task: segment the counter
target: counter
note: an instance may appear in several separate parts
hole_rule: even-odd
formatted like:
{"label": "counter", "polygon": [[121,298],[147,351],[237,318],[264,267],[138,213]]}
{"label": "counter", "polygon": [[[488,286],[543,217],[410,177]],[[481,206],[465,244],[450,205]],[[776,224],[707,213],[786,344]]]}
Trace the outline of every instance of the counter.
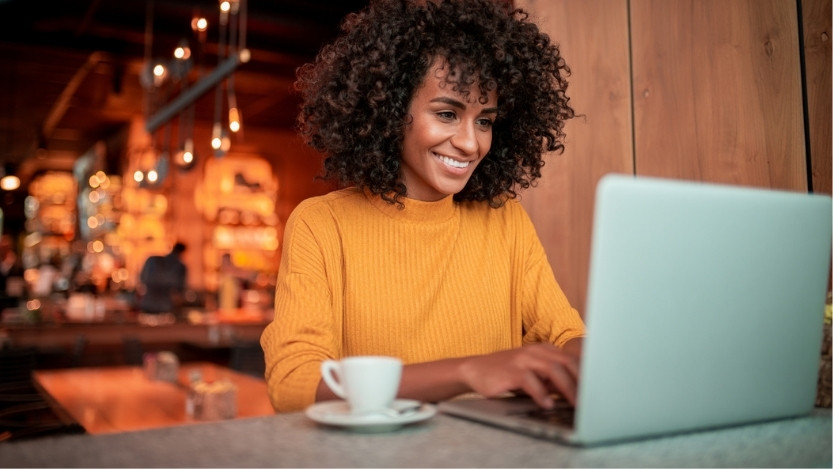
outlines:
{"label": "counter", "polygon": [[808,417],[582,449],[541,440],[440,414],[427,421],[404,427],[391,433],[365,434],[318,425],[301,413],[296,413],[107,435],[76,435],[4,444],[0,453],[0,467],[365,467],[745,467],[831,467],[831,410],[818,408]]}
{"label": "counter", "polygon": [[122,345],[127,337],[145,344],[182,342],[206,346],[226,346],[236,341],[258,341],[263,330],[272,318],[262,313],[254,314],[241,311],[223,314],[218,312],[193,314],[169,324],[152,325],[142,324],[132,312],[110,315],[99,321],[64,321],[47,322],[39,324],[7,323],[0,324],[0,333],[12,346],[45,348],[52,347],[73,347],[82,337],[86,345]]}

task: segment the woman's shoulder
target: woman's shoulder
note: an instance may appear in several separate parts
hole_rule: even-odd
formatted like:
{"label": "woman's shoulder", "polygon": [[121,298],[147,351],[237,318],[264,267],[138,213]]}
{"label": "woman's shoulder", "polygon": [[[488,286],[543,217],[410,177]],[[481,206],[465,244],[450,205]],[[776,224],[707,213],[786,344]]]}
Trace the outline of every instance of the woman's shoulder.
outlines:
{"label": "woman's shoulder", "polygon": [[337,210],[364,202],[365,198],[362,192],[353,187],[340,189],[325,194],[311,197],[304,200],[297,205],[290,216],[292,218],[303,218],[321,216],[332,212],[333,210]]}
{"label": "woman's shoulder", "polygon": [[527,212],[518,199],[508,199],[499,207],[493,207],[485,202],[473,202],[462,204],[462,215],[466,220],[464,224],[467,230],[485,232],[492,236],[501,238],[508,242],[512,243],[518,240],[526,240],[535,235],[536,230]]}

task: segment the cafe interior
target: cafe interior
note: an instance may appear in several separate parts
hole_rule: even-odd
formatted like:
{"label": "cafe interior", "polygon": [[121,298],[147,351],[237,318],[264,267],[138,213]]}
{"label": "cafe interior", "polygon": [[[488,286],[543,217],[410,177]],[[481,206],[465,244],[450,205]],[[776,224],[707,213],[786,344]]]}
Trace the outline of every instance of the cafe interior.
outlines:
{"label": "cafe interior", "polygon": [[[809,420],[706,436],[615,447],[606,452],[559,447],[438,415],[431,425],[407,427],[392,434],[349,433],[316,426],[300,413],[276,416],[267,396],[260,336],[274,316],[273,300],[285,220],[301,201],[336,188],[319,177],[323,158],[301,141],[295,128],[299,99],[293,88],[296,70],[338,34],[341,19],[369,3],[365,0],[69,0],[58,2],[0,0],[0,413],[0,467],[6,443],[8,464],[45,466],[435,466],[693,466],[829,465],[830,459],[830,352],[827,332],[825,399]],[[529,190],[523,201],[552,263],[576,273],[558,280],[579,312],[584,310],[594,184],[606,172],[674,177],[830,194],[830,0],[752,2],[595,0],[545,2],[513,0],[514,4],[542,13],[544,29],[558,29],[572,60],[571,96],[590,117],[570,126],[568,151],[543,169],[549,184]],[[140,307],[145,290],[139,277],[149,257],[168,255],[177,244],[184,245],[185,289],[170,315],[146,315]],[[712,66],[715,60],[724,72],[695,81],[698,93],[688,92],[692,77]],[[663,59],[692,55],[692,68],[663,66]],[[724,110],[752,106],[759,121]],[[748,151],[753,155],[740,161],[725,156]],[[683,37],[673,54],[661,48]],[[705,109],[692,123],[683,115]],[[593,158],[570,158],[575,148]],[[729,35],[727,45],[709,27]],[[759,122],[780,132],[760,132]],[[802,55],[783,51],[801,45]],[[626,46],[645,54],[627,56]]]}
{"label": "cafe interior", "polygon": [[[144,365],[159,352],[182,363],[205,362],[263,380],[263,358],[257,339],[270,317],[284,219],[302,199],[329,191],[333,187],[316,179],[322,160],[296,137],[294,126],[299,104],[292,90],[296,67],[313,59],[319,48],[336,34],[343,15],[363,7],[364,1],[149,0],[40,2],[0,1],[0,134],[3,284],[2,301],[3,382],[32,371]],[[176,242],[186,247],[181,259],[187,268],[186,287],[173,318],[165,325],[144,323],[137,306],[143,293],[139,276],[147,257],[168,254]],[[262,384],[255,382],[259,412],[270,412]],[[6,438],[40,434],[8,431]]]}

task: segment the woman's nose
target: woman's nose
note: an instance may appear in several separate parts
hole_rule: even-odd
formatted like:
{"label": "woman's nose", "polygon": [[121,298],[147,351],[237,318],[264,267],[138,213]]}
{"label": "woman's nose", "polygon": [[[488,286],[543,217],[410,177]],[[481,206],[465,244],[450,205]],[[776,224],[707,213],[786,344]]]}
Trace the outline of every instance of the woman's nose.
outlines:
{"label": "woman's nose", "polygon": [[474,127],[474,123],[464,123],[457,128],[455,134],[452,136],[451,141],[452,145],[468,155],[476,153],[478,149],[478,143]]}

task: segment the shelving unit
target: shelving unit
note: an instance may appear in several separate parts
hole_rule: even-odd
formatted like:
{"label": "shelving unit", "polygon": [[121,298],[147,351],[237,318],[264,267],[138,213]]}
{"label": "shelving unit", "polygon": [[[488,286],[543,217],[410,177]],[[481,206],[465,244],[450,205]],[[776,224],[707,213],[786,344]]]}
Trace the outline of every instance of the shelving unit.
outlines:
{"label": "shelving unit", "polygon": [[[239,154],[229,154],[222,158],[213,158],[206,161],[204,175],[195,192],[195,204],[205,220],[203,249],[206,290],[218,291],[220,286],[220,267],[223,255],[228,254],[235,266],[239,269],[252,272],[251,291],[261,296],[273,286],[278,266],[279,228],[280,221],[275,212],[278,190],[278,180],[268,162],[257,155]],[[271,300],[264,298],[263,304]]]}

